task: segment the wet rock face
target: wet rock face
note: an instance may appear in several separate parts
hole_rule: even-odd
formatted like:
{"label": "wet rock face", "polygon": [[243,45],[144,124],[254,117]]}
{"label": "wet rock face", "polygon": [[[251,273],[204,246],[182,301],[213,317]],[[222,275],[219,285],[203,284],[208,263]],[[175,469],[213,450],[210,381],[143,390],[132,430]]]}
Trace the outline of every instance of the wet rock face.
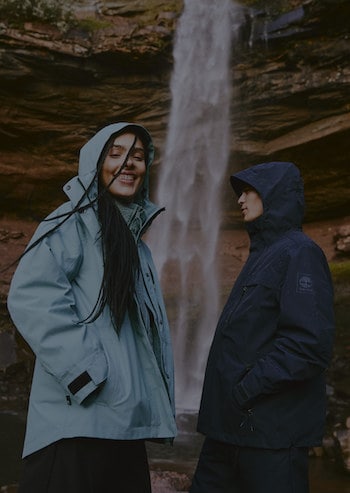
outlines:
{"label": "wet rock face", "polygon": [[[76,171],[78,150],[97,128],[113,120],[135,120],[146,125],[154,137],[160,159],[170,104],[169,80],[172,64],[172,44],[177,19],[183,4],[180,0],[171,2],[137,0],[130,2],[74,2],[79,23],[62,32],[57,26],[30,21],[14,27],[3,21],[0,27],[0,93],[1,109],[0,138],[0,204],[1,210],[40,218],[65,198],[60,188]],[[248,165],[268,160],[292,160],[301,168],[305,181],[307,204],[307,219],[342,216],[348,203],[349,178],[348,167],[350,120],[348,102],[350,78],[348,25],[349,5],[344,0],[320,1],[290,1],[290,11],[283,2],[283,13],[270,13],[259,4],[259,10],[242,10],[237,21],[240,25],[238,39],[235,43],[232,56],[233,89],[232,108],[232,155],[229,171]],[[231,187],[225,186],[223,190],[227,212],[232,208]]]}
{"label": "wet rock face", "polygon": [[346,95],[349,90],[350,74],[347,52],[349,48],[348,28],[344,19],[349,13],[349,4],[343,1],[327,2],[312,2],[303,2],[293,10],[270,20],[265,12],[247,20],[245,26],[250,25],[249,36],[245,31],[237,52],[238,63],[234,75],[237,96],[233,104],[233,114],[240,115],[233,123],[233,131],[239,135],[233,150],[236,162],[240,162],[242,167],[257,161],[276,160],[294,161],[301,168],[304,177],[308,209],[306,218],[327,217],[346,214],[344,210],[349,182],[347,157],[350,120]]}
{"label": "wet rock face", "polygon": [[0,146],[1,151],[0,166],[0,208],[5,212],[15,211],[35,217],[41,217],[66,198],[61,191],[62,184],[76,173],[78,150],[97,129],[110,121],[121,120],[137,120],[145,123],[155,135],[156,144],[158,134],[164,127],[164,115],[169,105],[168,84],[169,65],[171,60],[171,45],[177,13],[169,9],[176,3],[181,6],[181,2],[165,2],[153,0],[144,7],[145,2],[130,2],[130,10],[118,6],[119,2],[76,2],[79,23],[62,32],[56,26],[35,22],[25,22],[18,29],[3,22],[0,31],[0,91],[1,105]]}

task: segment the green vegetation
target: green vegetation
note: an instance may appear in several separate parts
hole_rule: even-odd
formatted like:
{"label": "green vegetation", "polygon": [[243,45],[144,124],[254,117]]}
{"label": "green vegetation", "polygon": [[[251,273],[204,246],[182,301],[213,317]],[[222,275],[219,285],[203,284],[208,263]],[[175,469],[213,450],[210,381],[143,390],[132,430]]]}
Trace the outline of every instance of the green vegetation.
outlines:
{"label": "green vegetation", "polygon": [[31,22],[36,21],[44,22],[58,26],[69,23],[73,17],[72,8],[72,3],[68,0],[0,0],[0,20],[5,21],[10,25],[17,25],[27,21]]}
{"label": "green vegetation", "polygon": [[101,20],[94,18],[84,18],[86,19],[76,20],[71,24],[87,32],[91,32],[100,30],[101,29],[105,29],[112,26],[111,22]]}
{"label": "green vegetation", "polygon": [[[4,22],[8,25],[14,27],[20,27],[26,22],[40,22],[56,26],[63,31],[71,27],[77,27],[89,32],[91,32],[111,26],[111,22],[107,20],[103,20],[91,17],[91,18],[80,19],[76,18],[75,13],[79,3],[78,1],[64,0],[0,0],[0,21]],[[182,0],[134,0],[130,2],[121,2],[120,6],[115,8],[115,15],[133,18],[137,21],[140,26],[152,24],[159,14],[159,12],[176,12],[180,13],[182,6]]]}
{"label": "green vegetation", "polygon": [[350,260],[346,260],[342,262],[336,262],[338,263],[332,262],[330,264],[330,268],[333,279],[335,283],[338,282],[349,282],[350,284]]}

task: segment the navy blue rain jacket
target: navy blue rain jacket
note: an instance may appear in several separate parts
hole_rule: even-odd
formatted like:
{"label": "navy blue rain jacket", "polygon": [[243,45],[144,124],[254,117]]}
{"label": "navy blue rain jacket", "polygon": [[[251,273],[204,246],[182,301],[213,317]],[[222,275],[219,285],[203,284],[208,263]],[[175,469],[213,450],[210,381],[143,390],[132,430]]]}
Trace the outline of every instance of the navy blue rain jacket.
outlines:
{"label": "navy blue rain jacket", "polygon": [[334,333],[333,292],[328,264],[322,251],[301,229],[304,209],[303,185],[298,168],[293,163],[273,162],[257,165],[239,172],[231,177],[231,183],[238,196],[246,183],[256,189],[262,198],[264,209],[263,215],[246,225],[251,241],[250,255],[236,282],[220,317],[208,359],[198,421],[198,431],[214,439],[242,446],[279,449],[292,446],[303,447],[321,445],[326,413],[325,370],[330,363]]}

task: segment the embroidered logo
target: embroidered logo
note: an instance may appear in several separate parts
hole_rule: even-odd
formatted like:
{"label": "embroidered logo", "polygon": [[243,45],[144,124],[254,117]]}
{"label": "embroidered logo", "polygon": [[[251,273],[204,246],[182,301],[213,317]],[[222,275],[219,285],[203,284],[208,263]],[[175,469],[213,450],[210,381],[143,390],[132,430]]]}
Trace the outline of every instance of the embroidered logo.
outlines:
{"label": "embroidered logo", "polygon": [[297,292],[302,293],[312,293],[313,291],[313,282],[311,276],[308,274],[298,273],[297,284]]}

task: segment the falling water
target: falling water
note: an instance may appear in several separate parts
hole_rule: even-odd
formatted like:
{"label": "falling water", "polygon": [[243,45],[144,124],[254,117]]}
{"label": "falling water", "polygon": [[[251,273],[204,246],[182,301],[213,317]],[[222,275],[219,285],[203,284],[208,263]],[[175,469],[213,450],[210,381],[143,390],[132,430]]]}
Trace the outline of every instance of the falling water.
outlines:
{"label": "falling water", "polygon": [[176,397],[178,409],[195,411],[198,407],[207,354],[217,321],[219,306],[217,253],[216,249],[220,223],[220,187],[226,175],[229,153],[231,84],[230,75],[231,41],[235,23],[234,13],[237,7],[229,0],[185,0],[183,13],[179,20],[174,47],[174,67],[171,83],[172,100],[167,135],[157,189],[157,202],[166,206],[167,213],[158,221],[158,230],[152,232],[153,241],[152,248],[162,280],[169,279],[164,284],[171,285],[167,300],[169,316],[173,332],[176,376]]}

